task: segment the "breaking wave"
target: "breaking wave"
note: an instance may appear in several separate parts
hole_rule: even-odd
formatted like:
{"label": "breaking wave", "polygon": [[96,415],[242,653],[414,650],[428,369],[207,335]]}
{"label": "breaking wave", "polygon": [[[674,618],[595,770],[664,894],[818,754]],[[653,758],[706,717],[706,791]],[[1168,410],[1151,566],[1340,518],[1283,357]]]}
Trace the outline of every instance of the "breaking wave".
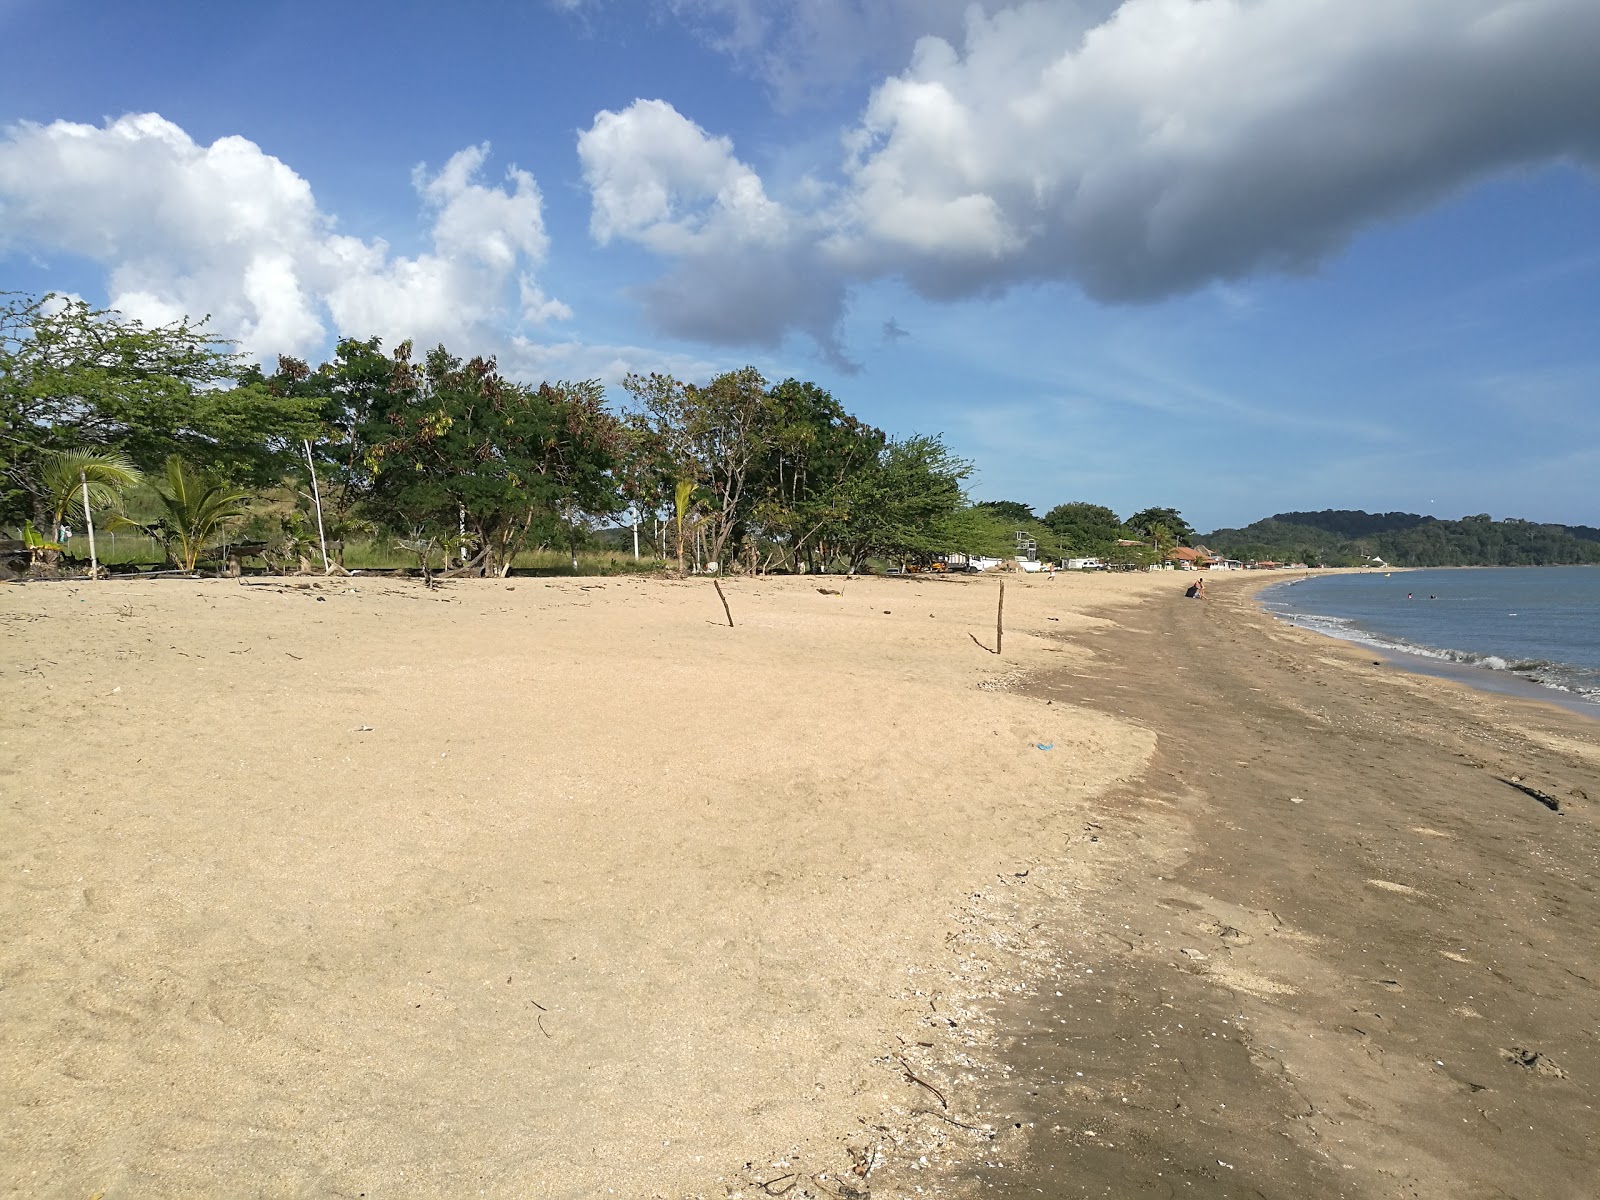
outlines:
{"label": "breaking wave", "polygon": [[1600,671],[1542,659],[1510,659],[1497,655],[1423,645],[1396,636],[1381,634],[1365,628],[1349,618],[1302,612],[1274,602],[1268,593],[1261,601],[1265,609],[1287,623],[1327,636],[1372,647],[1381,652],[1405,655],[1495,672],[1505,672],[1541,686],[1600,704]]}

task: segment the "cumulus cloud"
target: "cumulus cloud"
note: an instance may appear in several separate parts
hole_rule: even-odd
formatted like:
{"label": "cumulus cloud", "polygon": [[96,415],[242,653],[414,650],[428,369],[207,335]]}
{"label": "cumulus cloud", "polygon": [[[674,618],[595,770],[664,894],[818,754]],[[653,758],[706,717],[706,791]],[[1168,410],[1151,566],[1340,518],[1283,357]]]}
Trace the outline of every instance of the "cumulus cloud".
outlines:
{"label": "cumulus cloud", "polygon": [[285,164],[243,137],[224,137],[204,147],[157,114],[128,115],[100,127],[64,122],[13,125],[0,142],[0,244],[60,250],[104,264],[111,305],[142,320],[163,321],[210,312],[215,329],[254,356],[315,352],[335,333],[470,344],[504,323],[509,308],[524,325],[571,315],[565,306],[542,293],[534,273],[548,252],[540,194],[532,175],[512,167],[499,187],[479,182],[489,154],[487,144],[461,150],[435,173],[418,166],[411,181],[432,223],[432,250],[412,257],[395,255],[384,242],[343,235],[316,203],[310,185]]}
{"label": "cumulus cloud", "polygon": [[[788,207],[767,198],[760,179],[727,142],[691,125],[624,166],[604,148],[678,116],[658,100],[600,116],[579,143],[595,198],[597,237],[629,237],[674,262],[645,299],[678,332],[725,340],[743,331],[770,342],[777,328],[833,329],[853,282],[899,276],[930,298],[959,298],[1036,280],[1066,281],[1105,301],[1145,301],[1267,271],[1309,271],[1370,225],[1421,209],[1495,172],[1561,160],[1600,164],[1599,5],[1587,0],[1128,0],[1118,6],[1029,3],[966,10],[964,32],[918,40],[905,69],[879,83],[850,131],[833,183],[820,201]],[[752,312],[748,285],[759,259],[725,195],[733,179],[782,230],[793,277],[774,276],[792,302],[771,295]],[[781,53],[772,38],[804,5],[757,6],[742,0],[679,0],[680,7],[721,12],[741,53]],[[688,287],[689,277],[739,282],[723,304]],[[868,7],[840,2],[811,10],[826,16]],[[951,14],[934,4],[932,28]],[[905,19],[915,6],[890,6]]]}
{"label": "cumulus cloud", "polygon": [[[916,41],[925,36],[958,37],[974,0],[662,0],[660,5],[753,75],[767,83],[781,106],[790,107],[833,96],[871,70],[883,70],[900,65]],[[994,11],[1000,0],[982,0],[975,5],[981,11]]]}
{"label": "cumulus cloud", "polygon": [[653,324],[664,333],[720,344],[776,346],[791,327],[807,331],[830,359],[847,368],[834,334],[846,284],[835,272],[817,269],[813,259],[822,217],[799,213],[769,198],[758,175],[735,156],[729,140],[711,135],[662,100],[640,100],[621,112],[603,111],[578,138],[578,151],[592,199],[591,233],[602,245],[616,239],[631,241],[675,261],[671,271],[637,291]]}

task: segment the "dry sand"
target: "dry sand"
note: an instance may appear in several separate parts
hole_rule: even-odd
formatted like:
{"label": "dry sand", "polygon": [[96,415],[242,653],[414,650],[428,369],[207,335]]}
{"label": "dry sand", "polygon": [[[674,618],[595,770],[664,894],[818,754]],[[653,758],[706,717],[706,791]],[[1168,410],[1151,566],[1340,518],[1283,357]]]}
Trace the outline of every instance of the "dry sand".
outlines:
{"label": "dry sand", "polygon": [[[707,582],[518,580],[445,585],[362,579],[280,589],[222,581],[28,585],[0,591],[5,945],[0,952],[0,1184],[24,1196],[506,1196],[1295,1195],[1571,1196],[1596,1170],[1597,997],[1595,864],[1596,726],[1571,715],[1396,672],[1263,617],[1236,586],[1202,605],[1175,600],[1182,578],[1142,576],[1010,580],[1004,657],[994,656],[992,579],[837,580],[733,580],[731,630]],[[1513,771],[1567,800],[1559,817],[1492,778]]]}
{"label": "dry sand", "polygon": [[726,583],[738,627],[727,629],[710,583],[520,579],[445,586],[367,579],[287,591],[226,581],[29,585],[4,591],[4,858],[5,1183],[23,1195],[715,1196],[778,1162],[847,1168],[841,1139],[906,1096],[895,1040],[949,983],[951,917],[975,886],[1013,868],[1093,794],[1142,770],[1155,738],[1102,715],[992,689],[1019,665],[1051,657],[1043,590],[1012,584],[1007,658],[995,658],[968,637],[992,637],[994,583],[853,581],[834,597],[803,580]]}

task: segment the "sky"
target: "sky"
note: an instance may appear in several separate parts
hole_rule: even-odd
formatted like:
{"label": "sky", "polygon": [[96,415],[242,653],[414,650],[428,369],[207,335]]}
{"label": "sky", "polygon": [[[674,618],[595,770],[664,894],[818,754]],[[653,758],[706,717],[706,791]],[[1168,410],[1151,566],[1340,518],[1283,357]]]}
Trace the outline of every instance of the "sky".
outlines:
{"label": "sky", "polygon": [[346,334],[490,355],[520,380],[603,378],[620,404],[625,373],[660,370],[694,382],[743,365],[824,385],[852,412],[893,434],[936,433],[976,465],[972,495],[1036,506],[1088,499],[1119,511],[1172,505],[1202,531],[1296,509],[1353,508],[1600,524],[1600,6],[1595,0],[708,0],[265,0],[223,5],[182,0],[0,0],[0,290],[70,293],[149,322],[209,314],[212,328],[270,366],[281,352],[320,362]]}

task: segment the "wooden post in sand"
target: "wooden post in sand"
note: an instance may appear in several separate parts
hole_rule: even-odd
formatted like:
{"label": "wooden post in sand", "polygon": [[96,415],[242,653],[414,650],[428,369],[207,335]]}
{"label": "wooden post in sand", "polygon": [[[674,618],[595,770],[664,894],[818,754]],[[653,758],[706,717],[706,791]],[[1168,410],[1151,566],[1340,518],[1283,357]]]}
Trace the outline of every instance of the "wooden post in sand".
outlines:
{"label": "wooden post in sand", "polygon": [[734,627],[734,623],[728,603],[717,579],[713,578],[713,584],[724,608],[725,614],[730,628]]}
{"label": "wooden post in sand", "polygon": [[1005,581],[1002,577],[999,586],[999,593],[997,609],[996,644],[995,652],[997,656],[1002,653],[1003,635],[1003,612],[1005,588]]}

